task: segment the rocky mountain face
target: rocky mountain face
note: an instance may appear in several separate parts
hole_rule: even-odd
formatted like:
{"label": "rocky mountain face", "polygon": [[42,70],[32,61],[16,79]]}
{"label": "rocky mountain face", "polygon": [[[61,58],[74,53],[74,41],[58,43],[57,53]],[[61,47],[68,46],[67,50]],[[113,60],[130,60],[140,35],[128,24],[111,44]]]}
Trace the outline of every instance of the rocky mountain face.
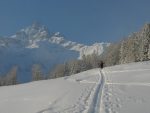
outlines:
{"label": "rocky mountain face", "polygon": [[88,55],[93,53],[97,53],[98,55],[102,54],[105,49],[109,46],[109,43],[96,43],[90,46],[83,44],[81,44],[74,42],[66,40],[59,32],[53,34],[53,35],[49,33],[48,29],[44,26],[37,23],[34,23],[34,24],[24,29],[22,29],[14,35],[9,37],[1,37],[0,40],[0,75],[2,75],[7,72],[14,66],[18,66],[18,75],[20,76],[17,78],[23,80],[23,82],[30,81],[32,72],[31,72],[33,64],[37,64],[41,65],[43,73],[48,73],[53,66],[59,63],[63,63],[68,60],[71,59],[77,59],[77,58],[81,59],[83,55]]}

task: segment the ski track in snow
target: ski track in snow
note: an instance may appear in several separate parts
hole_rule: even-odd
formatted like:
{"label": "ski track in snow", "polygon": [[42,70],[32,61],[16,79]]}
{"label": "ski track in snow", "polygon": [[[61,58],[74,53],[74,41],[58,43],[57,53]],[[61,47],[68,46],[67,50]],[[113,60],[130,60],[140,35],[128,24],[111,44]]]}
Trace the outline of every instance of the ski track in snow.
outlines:
{"label": "ski track in snow", "polygon": [[100,108],[101,110],[102,97],[103,93],[103,89],[105,82],[104,74],[103,74],[102,70],[99,70],[99,74],[100,78],[99,76],[99,82],[95,90],[95,93],[94,93],[92,101],[90,105],[87,113],[100,113],[101,112]]}
{"label": "ski track in snow", "polygon": [[[144,86],[150,86],[150,83],[114,83],[109,82],[105,81],[105,75],[104,73],[124,72],[129,71],[136,71],[134,70],[129,70],[117,71],[107,72],[109,71],[99,69],[99,77],[96,79],[99,81],[92,81],[86,80],[91,77],[81,78],[80,79],[76,78],[65,77],[64,79],[68,81],[77,83],[82,84],[92,84],[92,86],[90,87],[85,88],[82,92],[81,96],[79,97],[77,102],[72,105],[71,105],[64,109],[57,110],[53,109],[53,105],[54,106],[56,102],[51,104],[49,108],[42,110],[39,112],[37,113],[100,113],[104,112],[109,113],[119,113],[113,108],[117,107],[118,109],[121,107],[120,100],[119,98],[116,98],[113,104],[110,99],[110,98],[112,95],[109,90],[112,90],[112,85],[132,85],[139,86],[137,85]],[[137,71],[143,71],[141,69]],[[150,70],[148,69],[143,69],[146,70]],[[108,86],[109,85],[111,86]]]}
{"label": "ski track in snow", "polygon": [[[135,85],[150,86],[150,83],[116,83],[108,83],[110,82],[104,83],[106,82],[105,79],[104,73],[109,73],[109,72],[105,70],[99,70],[99,75],[98,82],[94,81],[90,81],[86,80],[88,77],[85,79],[86,78],[79,79],[75,79],[67,77],[64,79],[72,82],[78,82],[80,84],[93,84],[93,87],[89,88],[86,88],[84,92],[83,90],[81,97],[80,95],[79,99],[76,104],[72,105],[69,107],[65,109],[55,112],[56,111],[50,113],[99,113],[105,112],[108,113],[114,112],[112,113],[117,113],[117,111],[113,108],[116,107],[119,109],[121,107],[120,100],[119,98],[116,98],[115,103],[111,103],[110,99],[109,101],[111,95],[113,95],[108,91],[111,90],[112,90],[112,86],[107,86],[110,85]],[[47,112],[49,111],[54,111],[50,108],[46,110],[44,110],[41,112],[38,113],[49,113],[51,112]],[[132,71],[136,71],[134,70],[126,70],[122,71],[114,71],[111,73],[116,72],[121,72]],[[150,69],[146,69],[142,70],[140,69],[137,71],[143,71],[148,70]],[[104,106],[105,109],[103,109],[103,103],[104,104],[105,108]],[[106,93],[104,94],[103,95],[103,90]],[[104,87],[105,83],[107,85]],[[85,93],[85,92],[87,92],[86,96]],[[105,98],[104,101],[102,98]],[[101,101],[103,100],[103,102]]]}
{"label": "ski track in snow", "polygon": [[[81,80],[69,78],[70,77],[66,77],[65,80],[67,80],[71,82],[77,82],[81,84],[93,84],[93,86],[91,87],[87,87],[82,93],[77,102],[77,103],[74,104],[68,107],[69,108],[62,109],[59,111],[57,111],[53,110],[53,106],[56,102],[53,104],[50,105],[52,106],[46,109],[44,109],[36,113],[100,113],[100,109],[101,105],[103,89],[105,81],[104,75],[101,69],[97,70],[99,71],[99,75],[98,82],[94,82],[82,79]],[[88,93],[85,93],[86,92]]]}

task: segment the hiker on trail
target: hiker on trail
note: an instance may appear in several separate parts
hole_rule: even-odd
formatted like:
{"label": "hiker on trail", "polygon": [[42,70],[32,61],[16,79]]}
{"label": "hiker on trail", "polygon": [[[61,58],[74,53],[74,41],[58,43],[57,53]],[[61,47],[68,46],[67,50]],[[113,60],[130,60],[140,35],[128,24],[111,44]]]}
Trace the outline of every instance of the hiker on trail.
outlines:
{"label": "hiker on trail", "polygon": [[103,69],[104,66],[104,62],[102,61],[101,60],[98,64],[99,68]]}

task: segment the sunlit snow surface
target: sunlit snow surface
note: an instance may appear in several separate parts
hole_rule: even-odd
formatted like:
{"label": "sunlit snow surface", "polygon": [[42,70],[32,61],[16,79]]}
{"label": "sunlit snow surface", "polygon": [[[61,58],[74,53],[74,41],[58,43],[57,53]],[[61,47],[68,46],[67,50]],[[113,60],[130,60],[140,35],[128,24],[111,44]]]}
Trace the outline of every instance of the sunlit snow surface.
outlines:
{"label": "sunlit snow surface", "polygon": [[10,86],[6,86],[0,87],[0,113],[91,113],[98,113],[96,112],[103,113],[149,113],[150,109],[149,104],[150,106],[150,62],[144,62],[140,63],[135,63],[105,68],[101,72],[99,69],[95,69],[87,71],[74,75],[55,79],[33,82],[25,84]]}
{"label": "sunlit snow surface", "polygon": [[119,66],[116,66],[104,69],[105,75],[105,84],[103,96],[103,102],[101,107],[102,109],[102,113],[150,113],[150,62],[140,62],[142,63],[137,63],[127,64]]}

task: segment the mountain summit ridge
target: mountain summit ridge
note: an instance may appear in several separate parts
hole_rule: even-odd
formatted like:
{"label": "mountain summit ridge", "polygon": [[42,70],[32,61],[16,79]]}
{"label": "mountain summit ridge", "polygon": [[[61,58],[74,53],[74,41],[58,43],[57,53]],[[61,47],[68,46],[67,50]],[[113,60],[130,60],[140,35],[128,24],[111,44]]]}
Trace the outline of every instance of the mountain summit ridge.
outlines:
{"label": "mountain summit ridge", "polygon": [[32,70],[31,70],[33,65],[36,64],[41,65],[43,73],[46,74],[56,65],[62,63],[66,62],[68,60],[80,58],[81,59],[84,54],[86,55],[90,54],[95,53],[101,54],[104,50],[105,46],[109,45],[108,44],[102,43],[96,43],[90,46],[83,44],[66,40],[64,36],[62,36],[59,32],[53,33],[55,34],[50,34],[47,27],[44,26],[39,24],[34,24],[17,32],[16,34],[9,37],[1,37],[0,40],[0,54],[1,52],[0,59],[0,75],[4,75],[14,66],[18,66],[18,69],[19,81],[26,82],[30,81],[31,80]]}
{"label": "mountain summit ridge", "polygon": [[88,55],[93,53],[94,52],[98,54],[98,55],[102,54],[105,48],[109,46],[110,43],[103,43],[105,42],[99,43],[94,43],[94,44],[89,46],[84,44],[82,44],[75,42],[69,41],[64,38],[65,37],[61,35],[60,32],[57,32],[52,35],[50,35],[50,34],[47,27],[37,22],[35,22],[30,26],[24,29],[22,29],[16,33],[16,34],[9,37],[6,38],[8,39],[2,41],[0,38],[0,46],[8,45],[5,43],[12,43],[13,41],[10,41],[10,40],[13,40],[18,43],[18,42],[22,44],[20,45],[24,45],[25,48],[31,48],[29,49],[35,48],[39,48],[40,45],[38,44],[41,42],[48,41],[48,42],[53,44],[57,44],[67,49],[72,50],[80,53],[78,58],[80,58],[81,59],[83,55]]}

